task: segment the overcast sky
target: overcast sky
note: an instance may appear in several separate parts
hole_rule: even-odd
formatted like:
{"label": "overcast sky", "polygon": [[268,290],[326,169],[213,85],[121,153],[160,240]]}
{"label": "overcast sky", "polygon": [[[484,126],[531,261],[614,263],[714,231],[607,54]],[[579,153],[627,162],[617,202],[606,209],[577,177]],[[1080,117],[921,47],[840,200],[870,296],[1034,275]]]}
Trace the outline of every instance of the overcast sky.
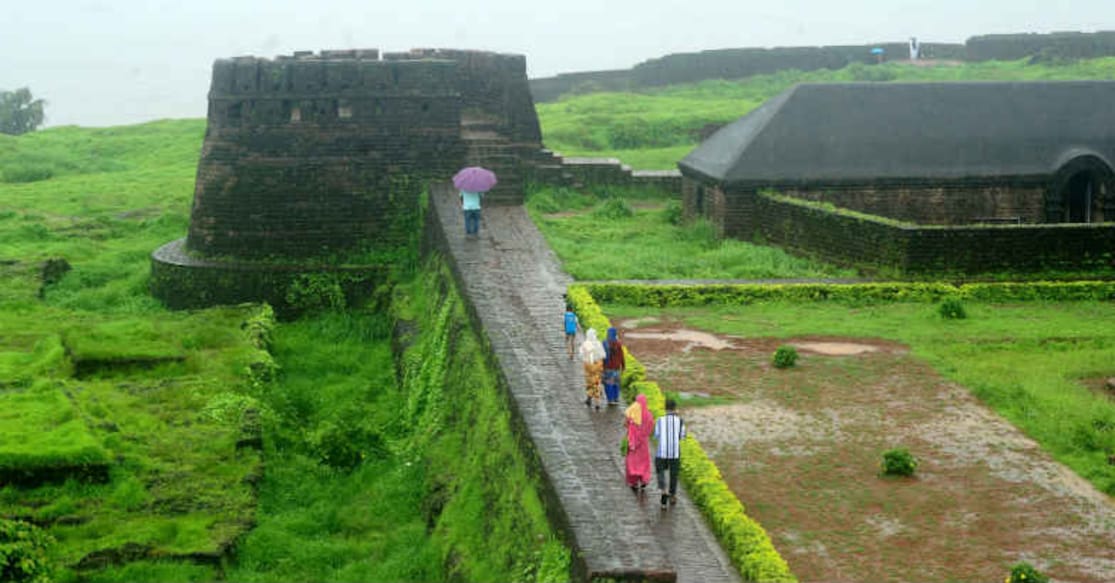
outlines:
{"label": "overcast sky", "polygon": [[35,95],[47,100],[48,125],[116,125],[162,118],[204,117],[212,61],[218,58],[245,55],[268,57],[300,50],[370,48],[394,52],[416,47],[478,49],[525,54],[531,78],[567,72],[631,67],[639,62],[671,53],[720,48],[818,45],[903,41],[913,35],[925,42],[962,42],[969,36],[988,33],[1115,30],[1113,0],[773,0],[763,3],[746,0],[474,0],[0,0],[0,90],[29,86]]}

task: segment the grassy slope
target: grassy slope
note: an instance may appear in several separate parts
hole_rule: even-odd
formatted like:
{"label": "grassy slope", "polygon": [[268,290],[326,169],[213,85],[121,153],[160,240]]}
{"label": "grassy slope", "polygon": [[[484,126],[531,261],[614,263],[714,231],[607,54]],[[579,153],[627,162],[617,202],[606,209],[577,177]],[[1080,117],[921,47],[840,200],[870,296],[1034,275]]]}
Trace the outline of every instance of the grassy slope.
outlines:
{"label": "grassy slope", "polygon": [[824,302],[659,309],[612,305],[604,307],[611,317],[629,318],[647,316],[679,318],[700,329],[739,336],[784,338],[810,336],[885,338],[904,343],[946,377],[966,386],[997,412],[1027,433],[1057,458],[1106,493],[1115,495],[1115,467],[1107,463],[1107,456],[1115,451],[1115,402],[1096,391],[1095,381],[1115,375],[1115,304],[1099,302],[1029,303],[1002,305],[975,303],[967,305],[968,319],[944,321],[937,312],[937,306],[930,304],[893,304],[853,307]]}
{"label": "grassy slope", "polygon": [[1069,63],[1028,65],[1024,61],[971,63],[949,66],[930,67],[893,63],[874,66],[854,65],[836,71],[824,70],[807,72],[787,71],[734,81],[714,80],[647,90],[639,93],[601,93],[563,97],[559,102],[537,104],[546,146],[567,156],[595,156],[616,157],[636,168],[670,169],[698,143],[698,131],[707,124],[723,124],[734,120],[796,83],[813,82],[892,81],[897,82],[942,81],[1106,79],[1115,79],[1115,57]]}
{"label": "grassy slope", "polygon": [[[48,425],[32,444],[36,452],[75,459],[101,449],[124,462],[113,465],[107,485],[68,483],[29,489],[0,487],[0,517],[23,517],[47,524],[68,516],[80,519],[48,528],[58,541],[51,553],[59,565],[71,565],[90,551],[136,542],[167,554],[214,551],[233,526],[257,522],[223,575],[230,581],[437,580],[446,578],[446,566],[475,580],[563,580],[568,574],[569,554],[549,529],[526,474],[507,429],[506,408],[495,391],[468,400],[476,422],[491,430],[492,452],[486,463],[454,469],[467,493],[449,497],[439,531],[431,533],[426,455],[445,456],[441,451],[410,445],[410,432],[396,421],[396,404],[403,399],[393,377],[389,319],[383,314],[324,315],[277,327],[273,351],[282,375],[263,393],[244,374],[251,363],[269,360],[246,341],[240,325],[248,314],[241,308],[169,313],[147,295],[150,250],[185,233],[204,120],[181,120],[105,129],[57,128],[18,137],[0,136],[0,345],[0,400],[6,403],[0,433]],[[122,566],[82,568],[82,577],[95,581],[208,581],[219,575],[212,567],[187,562],[131,560]],[[267,472],[259,488],[259,507],[243,479],[259,455],[233,448],[243,411],[249,405],[262,411]],[[39,298],[39,263],[50,257],[64,257],[74,268]],[[469,391],[493,387],[474,344],[455,371],[469,374]],[[0,448],[0,460],[17,458],[29,450],[6,438]],[[439,432],[446,444],[463,439],[463,430]],[[474,458],[454,458],[434,464],[453,468]],[[94,372],[77,381],[71,377],[82,367]],[[153,368],[127,364],[145,358]]]}

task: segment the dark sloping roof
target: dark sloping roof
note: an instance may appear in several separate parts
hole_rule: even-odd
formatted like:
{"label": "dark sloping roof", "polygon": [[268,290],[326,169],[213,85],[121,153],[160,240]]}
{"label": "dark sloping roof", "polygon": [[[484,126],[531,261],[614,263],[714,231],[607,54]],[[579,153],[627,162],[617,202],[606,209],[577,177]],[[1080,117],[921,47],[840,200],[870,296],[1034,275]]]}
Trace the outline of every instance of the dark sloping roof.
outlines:
{"label": "dark sloping roof", "polygon": [[678,164],[683,172],[699,174],[723,183],[768,183],[902,179],[935,179],[1050,175],[1071,158],[1083,154],[1095,155],[1110,166],[1115,159],[1115,82],[890,83],[806,84],[793,87],[711,136]]}

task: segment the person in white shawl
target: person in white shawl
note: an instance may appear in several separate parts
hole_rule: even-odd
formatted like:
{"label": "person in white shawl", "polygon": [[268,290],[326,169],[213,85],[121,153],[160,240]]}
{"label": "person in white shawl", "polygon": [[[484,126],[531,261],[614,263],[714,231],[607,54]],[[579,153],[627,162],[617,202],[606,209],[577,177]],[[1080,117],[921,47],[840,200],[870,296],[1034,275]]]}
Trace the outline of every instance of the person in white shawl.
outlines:
{"label": "person in white shawl", "polygon": [[595,329],[591,328],[586,331],[586,337],[580,346],[579,350],[584,369],[586,397],[585,402],[586,406],[592,407],[595,400],[595,409],[600,410],[600,402],[603,398],[601,381],[603,369],[603,361],[606,354],[602,343],[597,337]]}

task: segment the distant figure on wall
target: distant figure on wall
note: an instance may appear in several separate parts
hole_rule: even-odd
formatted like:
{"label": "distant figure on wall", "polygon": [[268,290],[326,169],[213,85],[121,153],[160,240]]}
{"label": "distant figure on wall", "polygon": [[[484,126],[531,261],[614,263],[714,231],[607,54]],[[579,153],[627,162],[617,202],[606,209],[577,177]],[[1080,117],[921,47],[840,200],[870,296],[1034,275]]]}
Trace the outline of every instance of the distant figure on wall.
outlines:
{"label": "distant figure on wall", "polygon": [[911,37],[909,41],[909,45],[910,61],[917,61],[919,58],[920,50],[920,46],[916,37]]}
{"label": "distant figure on wall", "polygon": [[477,236],[479,231],[481,215],[481,196],[496,185],[497,179],[493,172],[482,167],[474,166],[461,169],[453,178],[453,184],[460,192],[460,205],[463,210],[466,236]]}

